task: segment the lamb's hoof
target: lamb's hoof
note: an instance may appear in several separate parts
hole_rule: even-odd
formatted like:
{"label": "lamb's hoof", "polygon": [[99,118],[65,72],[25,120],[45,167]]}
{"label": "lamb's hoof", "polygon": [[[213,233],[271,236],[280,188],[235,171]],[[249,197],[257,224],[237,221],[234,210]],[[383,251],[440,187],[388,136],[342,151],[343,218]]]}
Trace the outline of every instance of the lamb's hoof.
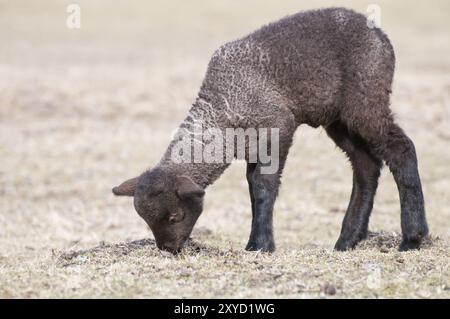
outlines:
{"label": "lamb's hoof", "polygon": [[340,237],[336,243],[334,247],[334,250],[339,251],[346,251],[354,249],[359,242],[363,240],[366,236],[357,236],[357,238],[346,238]]}
{"label": "lamb's hoof", "polygon": [[399,251],[417,250],[420,249],[421,244],[423,239],[428,237],[429,231],[426,222],[422,222],[414,225],[416,227],[408,227],[406,231],[403,232],[403,239],[399,247]]}
{"label": "lamb's hoof", "polygon": [[245,249],[245,250],[250,251],[257,251],[266,252],[270,253],[275,251],[275,245],[273,241],[258,242],[254,242],[252,241],[248,243]]}
{"label": "lamb's hoof", "polygon": [[404,251],[415,250],[420,250],[421,238],[415,238],[413,239],[403,239],[399,247],[399,251],[404,252]]}
{"label": "lamb's hoof", "polygon": [[345,251],[352,250],[356,245],[357,244],[353,244],[346,242],[342,241],[337,241],[334,247],[334,250],[339,251]]}

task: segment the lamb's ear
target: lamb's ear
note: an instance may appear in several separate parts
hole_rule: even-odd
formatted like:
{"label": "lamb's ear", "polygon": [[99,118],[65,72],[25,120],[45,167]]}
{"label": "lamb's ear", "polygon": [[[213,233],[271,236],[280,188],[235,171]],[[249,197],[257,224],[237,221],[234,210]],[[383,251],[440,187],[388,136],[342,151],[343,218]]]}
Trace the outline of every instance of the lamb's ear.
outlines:
{"label": "lamb's ear", "polygon": [[117,196],[134,196],[135,191],[138,183],[139,177],[135,177],[124,182],[118,186],[114,187],[112,190],[113,194]]}
{"label": "lamb's ear", "polygon": [[205,191],[197,184],[190,178],[187,176],[178,176],[176,180],[176,192],[178,196],[182,199],[191,198],[189,197],[195,196],[202,197],[205,193]]}

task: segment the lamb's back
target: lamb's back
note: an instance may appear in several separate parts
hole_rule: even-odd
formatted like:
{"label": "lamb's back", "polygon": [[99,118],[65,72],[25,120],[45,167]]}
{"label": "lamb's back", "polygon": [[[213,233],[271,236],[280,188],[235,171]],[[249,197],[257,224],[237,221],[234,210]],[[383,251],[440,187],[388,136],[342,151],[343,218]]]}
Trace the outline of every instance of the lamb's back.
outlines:
{"label": "lamb's back", "polygon": [[245,99],[250,94],[261,94],[260,90],[276,91],[290,101],[289,106],[299,121],[315,126],[323,124],[326,118],[332,118],[339,110],[340,99],[352,74],[369,74],[373,68],[388,63],[384,70],[388,86],[392,77],[394,58],[392,48],[387,38],[379,28],[368,28],[366,17],[351,10],[340,8],[325,9],[301,12],[265,26],[247,36],[224,45],[215,52],[209,66],[209,73],[216,89],[220,86],[226,96],[233,92]]}

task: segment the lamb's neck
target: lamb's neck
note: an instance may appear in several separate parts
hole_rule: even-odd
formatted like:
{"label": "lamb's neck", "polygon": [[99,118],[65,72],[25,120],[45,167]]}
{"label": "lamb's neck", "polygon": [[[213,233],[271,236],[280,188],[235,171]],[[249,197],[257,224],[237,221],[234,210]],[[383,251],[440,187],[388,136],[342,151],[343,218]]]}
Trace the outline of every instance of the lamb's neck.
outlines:
{"label": "lamb's neck", "polygon": [[[229,165],[223,157],[221,161],[212,162],[203,156],[204,137],[204,132],[210,132],[214,130],[224,131],[228,124],[219,114],[219,107],[215,107],[205,99],[199,97],[190,110],[188,115],[178,129],[159,165],[177,174],[187,176],[203,188],[205,188],[217,180]],[[181,161],[180,154],[180,149],[190,152],[190,156],[184,157]],[[221,150],[222,154],[225,154],[225,149]]]}

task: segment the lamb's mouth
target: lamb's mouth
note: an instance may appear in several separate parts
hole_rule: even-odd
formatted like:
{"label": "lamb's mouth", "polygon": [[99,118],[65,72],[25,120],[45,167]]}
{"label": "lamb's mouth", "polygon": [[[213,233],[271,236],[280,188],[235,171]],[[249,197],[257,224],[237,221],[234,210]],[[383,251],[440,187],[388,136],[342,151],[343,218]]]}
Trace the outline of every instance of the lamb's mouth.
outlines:
{"label": "lamb's mouth", "polygon": [[176,244],[169,243],[159,244],[157,243],[158,248],[161,250],[169,252],[175,255],[179,254],[182,250],[184,247],[190,240],[189,236],[185,236],[183,239]]}

